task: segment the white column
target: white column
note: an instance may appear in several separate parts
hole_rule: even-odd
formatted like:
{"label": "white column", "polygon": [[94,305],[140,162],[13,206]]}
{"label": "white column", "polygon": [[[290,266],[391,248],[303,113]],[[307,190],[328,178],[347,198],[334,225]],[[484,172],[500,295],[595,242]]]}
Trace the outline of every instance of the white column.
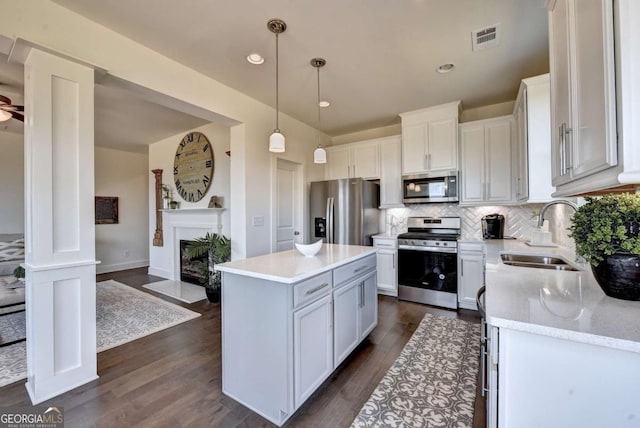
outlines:
{"label": "white column", "polygon": [[25,62],[25,213],[27,356],[28,376],[26,387],[33,403],[38,403],[93,380],[97,378],[94,201],[94,71],[90,68],[32,48]]}

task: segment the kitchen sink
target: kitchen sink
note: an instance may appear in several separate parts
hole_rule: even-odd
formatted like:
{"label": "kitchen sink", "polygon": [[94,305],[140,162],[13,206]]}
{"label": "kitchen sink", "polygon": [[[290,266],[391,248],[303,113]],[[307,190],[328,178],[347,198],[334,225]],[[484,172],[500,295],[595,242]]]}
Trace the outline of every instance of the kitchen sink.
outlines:
{"label": "kitchen sink", "polygon": [[568,271],[577,271],[579,270],[572,266],[563,259],[558,257],[550,256],[545,256],[526,254],[505,253],[500,255],[504,264],[512,266],[521,267],[537,268]]}

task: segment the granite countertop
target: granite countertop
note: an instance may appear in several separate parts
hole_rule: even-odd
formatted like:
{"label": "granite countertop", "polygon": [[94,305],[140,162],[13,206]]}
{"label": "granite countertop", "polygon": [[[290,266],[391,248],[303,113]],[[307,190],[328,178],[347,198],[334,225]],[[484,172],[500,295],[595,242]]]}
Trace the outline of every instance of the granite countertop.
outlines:
{"label": "granite countertop", "polygon": [[377,252],[376,248],[368,246],[340,245],[335,244],[323,244],[321,250],[314,257],[305,257],[295,249],[215,265],[215,270],[284,283],[295,283],[327,271]]}
{"label": "granite countertop", "polygon": [[[531,247],[519,240],[484,240],[486,251],[486,287],[485,304],[488,323],[494,326],[518,330],[640,353],[640,302],[620,300],[606,296],[597,283],[588,264],[575,262],[575,253],[563,248]],[[509,266],[501,262],[500,253],[509,252],[559,256],[580,270],[576,272],[551,270]]]}

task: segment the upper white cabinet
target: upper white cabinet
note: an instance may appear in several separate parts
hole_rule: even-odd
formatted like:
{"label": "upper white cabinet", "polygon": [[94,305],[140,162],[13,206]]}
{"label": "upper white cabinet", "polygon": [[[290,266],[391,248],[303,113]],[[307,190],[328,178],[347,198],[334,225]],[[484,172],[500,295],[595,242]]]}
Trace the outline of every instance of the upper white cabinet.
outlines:
{"label": "upper white cabinet", "polygon": [[515,128],[513,149],[514,155],[515,196],[517,201],[531,203],[543,203],[552,200],[551,196],[555,189],[552,184],[550,157],[551,152],[550,111],[550,85],[549,74],[524,79],[521,83],[514,110],[514,120]]}
{"label": "upper white cabinet", "polygon": [[460,101],[400,114],[402,123],[402,174],[406,175],[458,170],[458,153],[457,148],[458,144],[457,129],[460,106]]}
{"label": "upper white cabinet", "polygon": [[474,205],[488,203],[514,203],[514,196],[512,182],[512,153],[511,149],[513,122],[513,117],[509,115],[496,118],[465,123],[460,125],[461,168],[460,174],[461,184],[460,205]]}
{"label": "upper white cabinet", "polygon": [[386,137],[335,146],[326,148],[327,154],[327,163],[325,167],[325,176],[327,180],[358,177],[371,180],[380,179],[380,208],[392,208],[405,207],[402,201],[401,160],[401,139],[399,135]]}
{"label": "upper white cabinet", "polygon": [[380,208],[393,208],[404,207],[403,200],[401,174],[401,139],[399,135],[385,138],[379,140],[380,144]]}
{"label": "upper white cabinet", "polygon": [[640,181],[640,154],[637,148],[638,125],[633,125],[633,112],[639,105],[637,78],[640,68],[638,56],[640,31],[637,24],[640,14],[638,2],[633,0],[552,0],[548,3],[550,43],[552,175],[557,191],[553,196],[568,196]]}
{"label": "upper white cabinet", "polygon": [[365,179],[376,179],[380,178],[380,149],[378,140],[372,140],[370,141],[336,146],[326,148],[327,154],[326,174],[327,179],[334,179],[359,177]]}

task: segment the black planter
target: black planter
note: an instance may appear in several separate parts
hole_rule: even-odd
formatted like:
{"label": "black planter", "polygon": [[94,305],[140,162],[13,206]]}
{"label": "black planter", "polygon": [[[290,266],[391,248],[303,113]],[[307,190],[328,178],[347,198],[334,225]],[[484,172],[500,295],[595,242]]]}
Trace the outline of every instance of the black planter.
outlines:
{"label": "black planter", "polygon": [[592,266],[592,270],[598,283],[606,295],[616,298],[625,300],[640,301],[640,257],[633,254],[617,253],[606,257],[598,266]]}
{"label": "black planter", "polygon": [[221,294],[220,293],[220,288],[214,289],[205,286],[205,290],[207,298],[211,303],[219,303],[220,301]]}

